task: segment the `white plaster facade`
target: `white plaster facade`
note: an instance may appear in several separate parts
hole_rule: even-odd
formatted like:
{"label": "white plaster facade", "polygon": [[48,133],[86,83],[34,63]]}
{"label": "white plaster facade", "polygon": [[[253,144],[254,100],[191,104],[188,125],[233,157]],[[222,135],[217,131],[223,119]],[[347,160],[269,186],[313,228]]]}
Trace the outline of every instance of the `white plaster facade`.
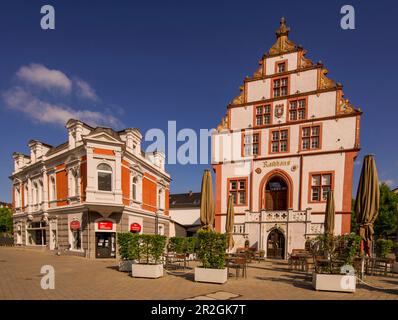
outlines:
{"label": "white plaster facade", "polygon": [[[317,192],[330,189],[334,190],[336,215],[334,234],[340,234],[350,232],[351,192],[354,160],[359,150],[360,110],[354,108],[344,96],[341,85],[326,77],[327,70],[322,63],[314,63],[305,57],[306,50],[295,45],[287,38],[289,31],[283,20],[281,25],[277,32],[277,41],[260,61],[260,66],[253,76],[245,78],[240,94],[228,106],[226,116],[218,127],[212,138],[212,162],[216,177],[216,229],[224,233],[228,197],[230,193],[241,194],[234,187],[237,181],[243,181],[242,199],[236,202],[235,210],[236,240],[235,248],[242,246],[247,239],[250,245],[266,251],[266,256],[270,256],[268,251],[270,244],[270,233],[277,229],[280,233],[276,236],[283,238],[282,258],[286,258],[292,249],[304,248],[306,239],[323,232],[325,202],[322,195],[317,200]],[[294,118],[294,101],[303,100],[305,116]],[[275,138],[274,131],[287,133],[286,148]],[[278,91],[278,79],[286,79],[286,92]],[[263,116],[265,106],[269,106],[269,119],[266,124]],[[273,190],[269,182],[279,183],[280,190]],[[257,135],[256,149],[252,148],[253,135]],[[315,138],[305,136],[309,132],[315,132]],[[273,208],[277,201],[283,210]],[[278,151],[273,150],[274,144],[278,147]],[[244,138],[249,135],[249,144]],[[251,154],[246,154],[247,150],[251,150]],[[316,186],[319,180],[322,186]]]}

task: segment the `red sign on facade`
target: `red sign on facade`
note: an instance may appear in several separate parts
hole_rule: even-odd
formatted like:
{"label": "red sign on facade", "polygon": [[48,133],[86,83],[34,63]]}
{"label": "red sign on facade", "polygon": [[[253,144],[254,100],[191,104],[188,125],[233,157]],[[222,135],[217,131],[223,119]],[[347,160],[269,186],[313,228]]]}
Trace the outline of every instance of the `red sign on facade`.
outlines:
{"label": "red sign on facade", "polygon": [[76,220],[74,220],[70,222],[70,229],[72,230],[76,230],[80,229],[80,221]]}
{"label": "red sign on facade", "polygon": [[109,221],[101,221],[99,222],[98,223],[98,230],[112,230],[113,228],[113,222]]}
{"label": "red sign on facade", "polygon": [[130,232],[137,233],[139,233],[141,230],[141,225],[137,223],[132,223],[130,226]]}

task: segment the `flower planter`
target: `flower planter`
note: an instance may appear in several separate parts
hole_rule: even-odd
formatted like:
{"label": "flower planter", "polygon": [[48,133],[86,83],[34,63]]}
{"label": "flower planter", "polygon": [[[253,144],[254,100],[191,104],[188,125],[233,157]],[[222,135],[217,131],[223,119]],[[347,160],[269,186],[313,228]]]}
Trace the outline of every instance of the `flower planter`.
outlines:
{"label": "flower planter", "polygon": [[356,275],[332,274],[321,274],[313,273],[312,283],[315,290],[326,291],[349,292],[355,292],[356,288]]}
{"label": "flower planter", "polygon": [[153,278],[151,279],[159,278],[163,276],[163,264],[135,264],[133,263],[131,268],[132,272],[132,277],[147,278]]}
{"label": "flower planter", "polygon": [[117,269],[121,272],[130,272],[132,267],[132,264],[135,262],[132,260],[123,260],[121,261],[120,261],[119,265],[119,269]]}
{"label": "flower planter", "polygon": [[195,280],[196,282],[200,282],[215,283],[222,284],[226,282],[228,277],[227,268],[222,269],[218,269],[204,268],[196,267],[195,270]]}
{"label": "flower planter", "polygon": [[398,262],[394,262],[393,267],[393,271],[394,273],[398,273]]}

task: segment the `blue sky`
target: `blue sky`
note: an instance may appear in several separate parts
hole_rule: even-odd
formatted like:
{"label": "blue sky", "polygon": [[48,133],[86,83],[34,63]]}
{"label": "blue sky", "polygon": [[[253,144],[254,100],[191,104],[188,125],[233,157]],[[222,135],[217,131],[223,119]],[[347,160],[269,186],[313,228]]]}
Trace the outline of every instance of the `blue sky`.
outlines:
{"label": "blue sky", "polygon": [[[314,61],[322,61],[328,69],[331,78],[343,84],[346,97],[363,111],[361,138],[362,151],[355,167],[354,188],[355,192],[363,154],[375,153],[380,179],[389,183],[394,187],[398,185],[398,149],[396,145],[398,109],[396,95],[398,61],[397,56],[398,49],[396,19],[398,5],[393,1],[350,1],[356,12],[356,30],[344,30],[340,28],[340,9],[346,2],[332,1],[212,1],[56,1],[13,0],[2,1],[0,16],[0,94],[0,137],[0,201],[11,201],[11,184],[8,177],[12,171],[12,152],[17,151],[28,153],[27,142],[32,138],[55,145],[66,141],[67,133],[60,120],[65,116],[59,109],[114,126],[138,127],[144,132],[151,128],[167,128],[167,120],[176,120],[178,130],[186,127],[195,129],[215,127],[226,111],[226,105],[236,95],[244,77],[256,69],[258,60],[274,42],[280,17],[285,16],[291,29],[290,38],[308,50],[307,56]],[[173,177],[172,192],[199,191],[203,165],[169,165],[167,169]],[[52,73],[59,81],[56,90],[37,89],[29,82],[32,78],[31,69],[42,67],[62,72],[68,78]],[[56,106],[51,115],[31,116],[26,108],[9,108],[5,99],[16,92],[29,93],[21,96],[33,109],[42,106]],[[40,7],[45,4],[54,5],[56,13],[56,31],[43,31],[40,27]]]}

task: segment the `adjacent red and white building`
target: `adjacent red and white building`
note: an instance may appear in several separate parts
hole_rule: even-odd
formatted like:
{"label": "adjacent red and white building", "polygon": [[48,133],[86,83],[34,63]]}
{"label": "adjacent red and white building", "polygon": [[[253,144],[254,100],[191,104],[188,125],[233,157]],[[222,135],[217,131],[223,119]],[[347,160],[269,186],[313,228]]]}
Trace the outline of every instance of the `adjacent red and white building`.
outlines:
{"label": "adjacent red and white building", "polygon": [[162,152],[144,153],[141,149],[142,135],[138,129],[131,128],[120,131],[101,127],[94,128],[78,120],[69,120],[66,125],[69,140],[55,147],[33,139],[29,142],[30,154],[14,153],[14,171],[11,176],[13,187],[13,196],[15,243],[22,246],[39,246],[65,253],[80,255],[92,258],[116,257],[116,232],[132,232],[168,234],[169,226],[169,190],[170,176],[165,170],[165,156]]}
{"label": "adjacent red and white building", "polygon": [[258,70],[250,77],[245,78],[239,95],[227,106],[227,113],[213,136],[213,149],[212,162],[215,173],[216,193],[216,229],[224,232],[228,197],[231,193],[235,200],[235,240],[237,248],[249,240],[249,245],[266,251],[266,256],[285,258],[294,248],[304,248],[306,239],[323,232],[324,213],[327,192],[334,189],[336,214],[334,234],[350,233],[350,220],[354,161],[360,149],[360,110],[353,107],[344,96],[342,85],[326,77],[328,71],[321,62],[314,63],[306,57],[306,50],[287,39],[289,31],[283,18],[276,33],[277,41],[260,60]]}

